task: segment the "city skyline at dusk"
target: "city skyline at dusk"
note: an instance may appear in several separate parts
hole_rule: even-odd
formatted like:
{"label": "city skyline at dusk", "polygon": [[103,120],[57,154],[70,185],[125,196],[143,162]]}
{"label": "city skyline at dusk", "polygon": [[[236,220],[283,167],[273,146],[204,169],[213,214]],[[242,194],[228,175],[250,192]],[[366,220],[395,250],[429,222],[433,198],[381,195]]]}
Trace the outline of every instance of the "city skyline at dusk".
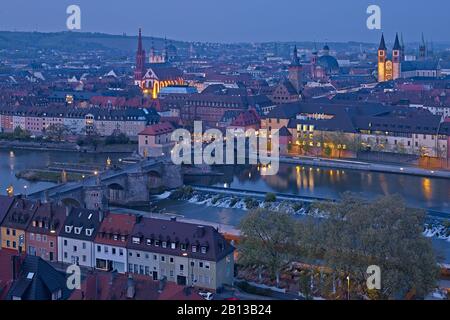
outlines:
{"label": "city skyline at dusk", "polygon": [[[445,15],[450,9],[450,3],[439,0],[429,0],[425,6],[416,2],[379,0],[375,1],[329,1],[313,2],[284,0],[280,1],[263,0],[256,3],[236,0],[224,1],[218,5],[214,2],[203,0],[191,1],[173,0],[162,2],[134,0],[112,4],[101,1],[65,1],[45,0],[37,2],[20,1],[4,1],[0,7],[0,30],[6,30],[52,32],[65,30],[66,8],[73,3],[81,7],[82,19],[82,31],[133,35],[139,27],[143,27],[145,36],[166,37],[176,40],[210,42],[251,42],[292,41],[345,42],[350,41],[373,42],[378,41],[381,31],[392,32],[403,32],[406,42],[419,42],[422,31],[429,40],[437,42],[450,41],[447,32],[450,28],[450,22]],[[366,26],[366,21],[369,16],[366,11],[369,5],[378,5],[381,9],[381,30],[369,30]]]}

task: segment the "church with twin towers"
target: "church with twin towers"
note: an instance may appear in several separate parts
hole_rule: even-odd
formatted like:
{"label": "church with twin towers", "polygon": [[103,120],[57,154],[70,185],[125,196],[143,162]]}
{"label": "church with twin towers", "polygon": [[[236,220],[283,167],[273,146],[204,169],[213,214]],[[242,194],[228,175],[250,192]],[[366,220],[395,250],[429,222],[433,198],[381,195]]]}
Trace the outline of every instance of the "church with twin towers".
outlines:
{"label": "church with twin towers", "polygon": [[397,32],[394,45],[392,52],[392,60],[388,59],[387,53],[387,49],[383,33],[378,50],[378,82],[382,82],[386,81],[395,80],[401,77],[401,65],[405,58],[405,48],[402,40],[400,43],[399,37]]}
{"label": "church with twin towers", "polygon": [[402,35],[400,38],[397,32],[391,56],[389,59],[386,43],[383,33],[378,50],[378,63],[377,67],[378,75],[378,82],[382,82],[394,80],[401,78],[408,78],[418,76],[438,77],[440,67],[438,62],[432,60],[432,52],[427,52],[427,47],[423,34],[422,37],[422,41],[419,47],[418,56],[413,56],[413,59],[406,57],[405,59],[405,47]]}

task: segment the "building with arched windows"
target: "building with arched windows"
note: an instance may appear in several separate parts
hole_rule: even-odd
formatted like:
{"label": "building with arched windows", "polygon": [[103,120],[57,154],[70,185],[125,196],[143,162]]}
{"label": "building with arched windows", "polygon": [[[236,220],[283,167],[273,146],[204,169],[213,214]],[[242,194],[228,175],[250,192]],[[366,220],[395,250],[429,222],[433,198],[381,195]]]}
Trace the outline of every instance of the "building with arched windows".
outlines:
{"label": "building with arched windows", "polygon": [[171,50],[165,49],[162,56],[156,56],[153,46],[149,58],[150,63],[146,63],[146,54],[143,48],[141,30],[139,30],[138,44],[138,48],[136,56],[136,64],[134,76],[135,85],[137,85],[143,90],[144,94],[148,95],[155,99],[157,98],[159,93],[162,88],[175,85],[184,85],[183,72],[177,68],[172,66],[169,61],[170,61],[168,53],[173,51],[173,47]]}

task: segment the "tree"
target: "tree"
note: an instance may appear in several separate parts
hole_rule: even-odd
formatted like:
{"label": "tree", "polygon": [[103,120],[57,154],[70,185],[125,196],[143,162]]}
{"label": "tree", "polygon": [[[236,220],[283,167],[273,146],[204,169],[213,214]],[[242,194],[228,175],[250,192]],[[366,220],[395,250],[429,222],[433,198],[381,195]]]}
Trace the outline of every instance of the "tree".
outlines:
{"label": "tree", "polygon": [[275,202],[276,200],[277,199],[275,194],[273,193],[267,193],[265,196],[265,201],[268,202]]}
{"label": "tree", "polygon": [[371,202],[367,202],[349,194],[345,194],[341,202],[337,203],[322,203],[314,205],[327,214],[327,218],[321,223],[317,230],[320,241],[320,248],[315,249],[323,252],[323,258],[327,266],[335,270],[337,274],[350,275],[354,283],[359,284],[360,295],[370,295],[365,285],[366,271],[368,266],[375,265],[379,266],[381,270],[381,290],[377,296],[381,298],[396,298],[403,297],[409,292],[415,292],[417,297],[423,297],[435,287],[438,273],[437,263],[430,240],[425,238],[422,233],[426,213],[422,210],[408,209],[400,196],[387,196]]}
{"label": "tree", "polygon": [[105,139],[105,143],[106,145],[119,144],[127,144],[129,143],[129,139],[124,133],[120,132],[114,132],[113,134],[109,136]]}
{"label": "tree", "polygon": [[48,138],[53,141],[60,142],[62,141],[65,136],[69,134],[69,130],[66,125],[60,124],[50,124],[45,131]]}
{"label": "tree", "polygon": [[13,134],[13,138],[19,140],[29,140],[31,136],[29,132],[28,131],[23,129],[19,126],[18,126],[14,129]]}
{"label": "tree", "polygon": [[295,230],[295,220],[287,213],[274,212],[263,209],[258,209],[249,212],[245,218],[241,221],[240,228],[242,236],[242,240],[238,247],[240,254],[239,262],[244,265],[257,265],[265,267],[276,280],[278,286],[280,282],[280,274],[283,268],[287,266],[292,260],[292,249],[294,245],[295,237],[293,237]]}

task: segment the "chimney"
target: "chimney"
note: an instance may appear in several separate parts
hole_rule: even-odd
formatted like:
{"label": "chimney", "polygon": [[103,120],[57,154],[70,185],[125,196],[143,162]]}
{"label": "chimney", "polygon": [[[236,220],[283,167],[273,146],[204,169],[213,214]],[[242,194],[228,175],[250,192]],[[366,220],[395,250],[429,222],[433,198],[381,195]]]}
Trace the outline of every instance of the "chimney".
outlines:
{"label": "chimney", "polygon": [[68,217],[71,211],[71,207],[69,206],[67,206],[65,207],[66,217]]}
{"label": "chimney", "polygon": [[15,255],[11,257],[12,276],[12,280],[14,281],[18,279],[20,271],[20,267],[21,263],[20,260],[20,256],[17,256]]}
{"label": "chimney", "polygon": [[101,223],[104,219],[104,212],[101,210],[100,209],[98,214],[99,218],[99,222]]}
{"label": "chimney", "polygon": [[159,282],[159,288],[158,293],[162,293],[164,291],[167,279],[166,275],[165,277],[164,275]]}
{"label": "chimney", "polygon": [[136,293],[135,282],[130,274],[129,277],[127,281],[127,293],[126,295],[127,299],[134,299]]}
{"label": "chimney", "polygon": [[109,285],[112,286],[117,274],[117,272],[115,269],[112,273],[111,271]]}
{"label": "chimney", "polygon": [[196,234],[198,238],[202,238],[205,234],[205,230],[204,226],[197,226],[197,230]]}
{"label": "chimney", "polygon": [[46,203],[50,202],[49,201],[49,194],[48,190],[45,190],[44,193],[44,198],[43,202]]}

